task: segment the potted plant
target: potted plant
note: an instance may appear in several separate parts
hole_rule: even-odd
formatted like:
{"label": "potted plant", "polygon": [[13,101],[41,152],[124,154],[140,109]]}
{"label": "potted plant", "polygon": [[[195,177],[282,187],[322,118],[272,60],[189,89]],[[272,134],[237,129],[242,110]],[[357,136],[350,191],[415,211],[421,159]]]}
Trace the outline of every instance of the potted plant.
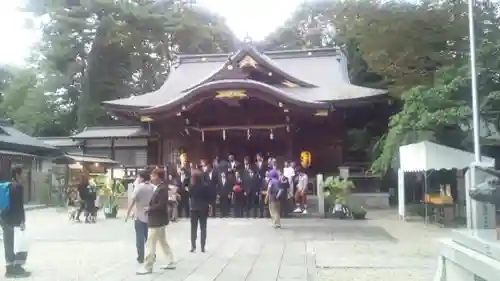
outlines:
{"label": "potted plant", "polygon": [[342,179],[339,177],[330,177],[326,179],[324,184],[325,204],[331,212],[336,218],[344,218],[350,215],[349,210],[346,205],[348,195],[351,193],[351,189],[355,188],[354,183],[346,179]]}
{"label": "potted plant", "polygon": [[118,198],[124,194],[125,190],[123,183],[119,180],[107,179],[105,184],[100,190],[100,195],[104,202],[103,201],[104,214],[106,218],[116,218],[118,213]]}

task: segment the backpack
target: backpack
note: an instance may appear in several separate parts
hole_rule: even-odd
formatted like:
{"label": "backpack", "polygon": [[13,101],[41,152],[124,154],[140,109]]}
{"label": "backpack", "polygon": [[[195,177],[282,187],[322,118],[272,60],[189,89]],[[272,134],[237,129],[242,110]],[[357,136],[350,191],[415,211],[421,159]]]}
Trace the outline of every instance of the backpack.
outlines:
{"label": "backpack", "polygon": [[10,182],[0,182],[0,211],[6,210],[9,209],[10,205],[10,196],[12,185],[12,183]]}

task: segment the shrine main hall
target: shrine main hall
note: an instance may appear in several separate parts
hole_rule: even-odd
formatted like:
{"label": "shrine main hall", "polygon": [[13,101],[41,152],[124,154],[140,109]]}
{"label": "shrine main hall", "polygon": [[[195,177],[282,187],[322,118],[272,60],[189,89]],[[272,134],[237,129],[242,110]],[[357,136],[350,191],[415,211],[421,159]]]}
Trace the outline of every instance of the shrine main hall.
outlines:
{"label": "shrine main hall", "polygon": [[[124,160],[114,159],[123,164],[175,165],[181,153],[186,153],[188,160],[197,164],[200,159],[226,158],[228,154],[234,154],[240,162],[246,156],[252,157],[257,153],[273,156],[277,159],[299,161],[301,152],[306,151],[312,155],[311,173],[331,173],[349,162],[367,162],[367,151],[356,152],[349,142],[348,133],[352,129],[368,131],[366,138],[376,137],[386,133],[391,104],[385,90],[369,88],[353,85],[350,81],[346,58],[339,48],[261,52],[250,44],[244,44],[237,52],[229,54],[180,55],[177,63],[162,86],[157,91],[122,99],[106,101],[102,104],[108,112],[123,122],[122,126],[106,128],[90,127],[70,138],[88,143],[99,138],[109,140],[115,144],[121,139],[144,139],[141,146],[129,146],[129,150],[137,150]],[[118,130],[128,130],[128,134],[112,135]],[[114,151],[105,155],[114,158],[119,155]],[[133,155],[147,159],[133,161]],[[111,149],[119,149],[112,145]]]}

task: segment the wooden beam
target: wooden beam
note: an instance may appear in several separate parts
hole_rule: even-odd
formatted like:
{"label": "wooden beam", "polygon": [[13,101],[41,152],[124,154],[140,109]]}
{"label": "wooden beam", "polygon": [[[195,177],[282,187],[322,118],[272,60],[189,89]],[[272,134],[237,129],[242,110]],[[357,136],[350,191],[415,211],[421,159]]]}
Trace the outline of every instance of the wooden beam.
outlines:
{"label": "wooden beam", "polygon": [[287,124],[273,124],[269,125],[252,125],[230,126],[226,126],[204,127],[196,127],[192,126],[186,127],[189,129],[201,132],[202,131],[208,132],[212,131],[233,130],[264,130],[271,129],[286,128]]}

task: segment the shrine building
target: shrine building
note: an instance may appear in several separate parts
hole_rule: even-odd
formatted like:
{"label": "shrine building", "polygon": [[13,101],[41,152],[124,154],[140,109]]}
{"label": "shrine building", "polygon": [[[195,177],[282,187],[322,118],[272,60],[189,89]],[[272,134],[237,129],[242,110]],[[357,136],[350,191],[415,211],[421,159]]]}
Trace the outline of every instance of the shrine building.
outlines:
{"label": "shrine building", "polygon": [[[338,48],[261,52],[249,44],[245,44],[240,50],[231,54],[181,55],[177,64],[161,88],[153,92],[127,98],[102,102],[105,109],[126,124],[138,124],[142,127],[141,138],[147,131],[147,140],[144,144],[142,155],[147,155],[146,163],[152,165],[172,165],[178,161],[180,153],[186,153],[189,161],[197,163],[201,159],[225,158],[232,152],[240,162],[246,156],[254,157],[257,152],[273,156],[278,159],[299,161],[301,151],[308,151],[312,156],[311,170],[316,173],[332,173],[349,161],[350,145],[346,137],[349,128],[365,128],[367,124],[373,124],[373,134],[382,135],[387,129],[387,124],[390,113],[387,109],[390,103],[385,90],[362,87],[351,84],[349,77],[346,58]],[[94,130],[90,128],[72,138],[82,139],[86,132]],[[116,138],[110,135],[101,129],[101,138]]]}

